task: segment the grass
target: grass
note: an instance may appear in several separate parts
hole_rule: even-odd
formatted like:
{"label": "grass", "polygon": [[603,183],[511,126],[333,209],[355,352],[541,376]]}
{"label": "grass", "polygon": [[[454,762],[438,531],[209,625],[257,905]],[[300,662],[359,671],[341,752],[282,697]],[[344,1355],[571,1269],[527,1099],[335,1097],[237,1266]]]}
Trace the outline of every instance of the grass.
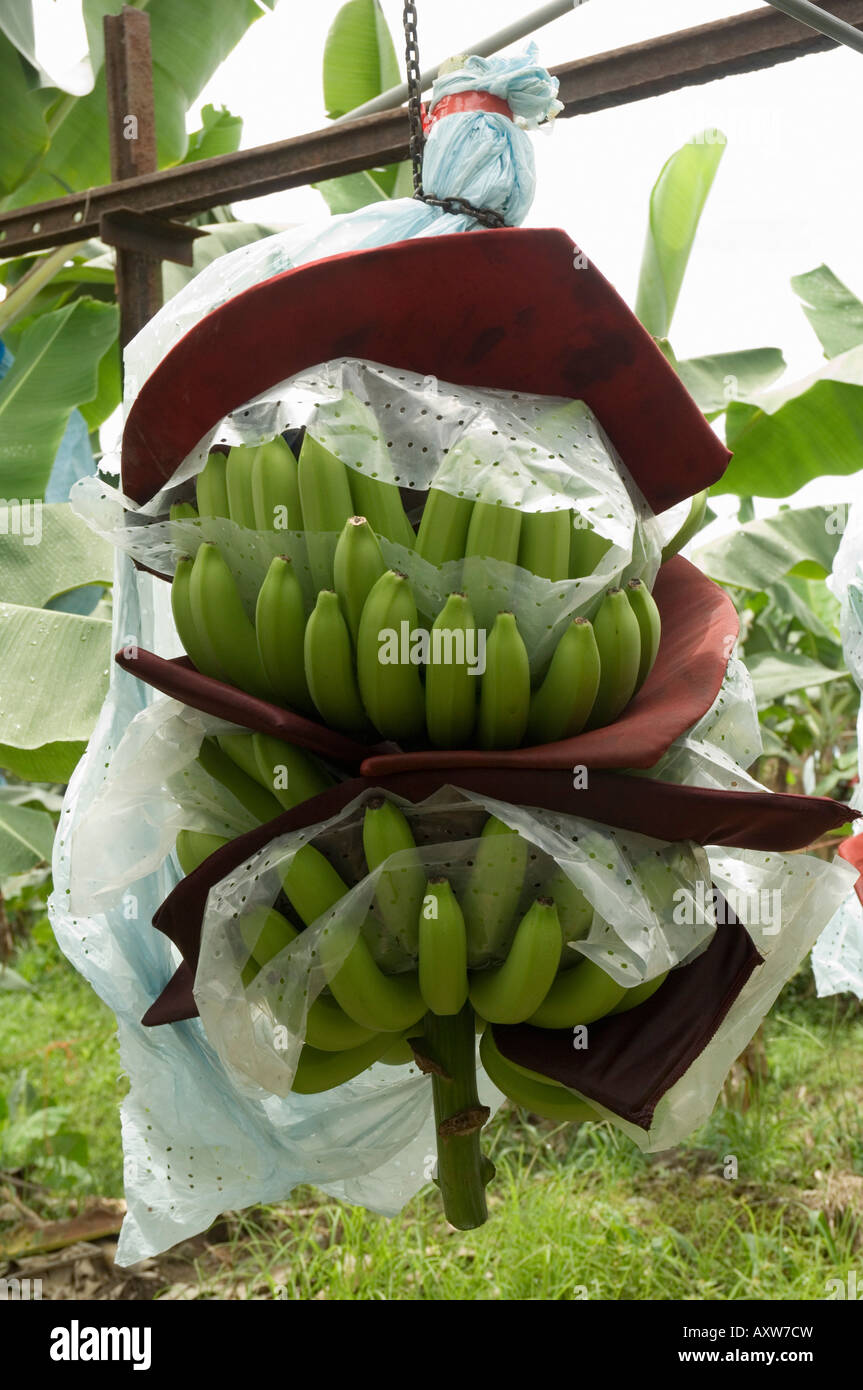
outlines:
{"label": "grass", "polygon": [[[604,1125],[564,1126],[536,1120],[509,1105],[488,1127],[486,1145],[498,1169],[490,1191],[490,1221],[476,1232],[455,1232],[442,1219],[435,1189],[428,1188],[393,1221],[327,1200],[313,1189],[298,1189],[285,1204],[226,1216],[188,1258],[183,1275],[166,1273],[167,1297],[389,1300],[747,1299],[824,1299],[828,1280],[863,1267],[863,1013],[853,1000],[814,1000],[808,968],[787,986],[765,1028],[769,1076],[753,1083],[748,1110],[719,1104],[705,1127],[676,1151],[644,1156],[618,1132]],[[104,1196],[121,1192],[118,1105],[125,1087],[117,1059],[113,1017],[59,955],[46,923],[39,922],[16,960],[16,969],[39,987],[34,994],[6,994],[0,1022],[0,1094],[7,1092],[24,1067],[43,1105],[67,1104],[89,1147],[86,1187],[73,1173],[55,1181],[52,1208],[89,1190]]]}

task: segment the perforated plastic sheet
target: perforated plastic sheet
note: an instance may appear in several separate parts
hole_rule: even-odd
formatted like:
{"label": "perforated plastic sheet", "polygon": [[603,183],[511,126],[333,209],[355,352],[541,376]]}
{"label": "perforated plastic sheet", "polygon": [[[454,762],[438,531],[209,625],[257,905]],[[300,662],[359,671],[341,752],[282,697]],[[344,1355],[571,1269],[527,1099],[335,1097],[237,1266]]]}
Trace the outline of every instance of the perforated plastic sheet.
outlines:
{"label": "perforated plastic sheet", "polygon": [[[155,571],[172,575],[178,554],[193,554],[204,540],[216,541],[232,568],[250,616],[270,560],[277,554],[290,555],[310,610],[315,595],[304,534],[285,531],[254,532],[220,517],[178,522],[160,519],[204,465],[211,444],[259,444],[290,428],[303,426],[349,468],[417,492],[417,508],[430,485],[453,495],[501,503],[524,512],[570,510],[580,526],[591,526],[612,544],[591,577],[554,583],[503,561],[453,561],[437,568],[402,546],[381,540],[386,562],[409,576],[420,613],[433,620],[453,590],[467,591],[479,625],[490,626],[502,606],[514,611],[535,671],[546,661],[567,621],[576,615],[592,615],[605,587],[639,576],[652,586],[659,565],[662,540],[659,524],[592,412],[581,402],[491,390],[468,389],[378,364],[343,359],[311,368],[266,391],[219,422],[182,464],[172,484],[140,509],[98,478],[86,478],[73,490],[73,507],[98,533]],[[338,535],[326,537],[333,552]]]}
{"label": "perforated plastic sheet", "polygon": [[[181,776],[179,744],[196,743],[204,726],[192,727],[201,716],[160,699],[126,732],[132,715],[150,697],[142,685],[118,669],[113,676],[115,696],[106,708],[70,787],[55,854],[52,916],[60,945],[118,1016],[122,1062],[132,1084],[122,1109],[128,1214],[121,1235],[118,1263],[131,1264],[203,1229],[223,1210],[284,1199],[298,1183],[311,1183],[333,1196],[393,1216],[429,1180],[436,1150],[429,1086],[414,1068],[377,1066],[336,1091],[310,1097],[269,1095],[246,1076],[239,1082],[207,1037],[200,1019],[152,1030],[141,1028],[140,1018],[171,977],[179,954],[150,924],[151,916],[179,876],[169,851],[180,819],[171,824],[168,798],[153,785],[110,803],[119,816],[138,817],[141,826],[133,851],[124,857],[119,834],[113,839],[117,858],[98,852],[95,839],[109,833],[111,809],[102,789],[115,782],[114,761],[128,772],[157,756]],[[755,943],[770,950],[772,961],[760,970],[712,1044],[662,1102],[649,1137],[613,1119],[649,1150],[667,1148],[685,1138],[708,1114],[728,1067],[754,1030],[773,997],[854,880],[850,867],[797,856],[775,856],[763,869],[758,888],[780,885],[789,866],[798,874],[782,902],[781,932],[762,941],[753,922]],[[170,649],[174,641],[166,585],[134,570],[120,555],[114,639]],[[708,850],[713,879],[744,896],[751,870],[745,851]],[[92,868],[78,874],[77,851],[70,866],[70,839],[92,822]],[[495,1110],[502,1098],[479,1070],[480,1100]],[[195,808],[216,815],[238,810],[227,802]],[[101,893],[101,902],[88,904],[87,895]],[[81,898],[70,903],[72,882]],[[204,817],[196,828],[214,828]]]}
{"label": "perforated plastic sheet", "polygon": [[[812,953],[812,964],[819,998],[848,991],[863,1001],[863,908],[855,891],[850,891],[819,938]],[[840,604],[840,628],[845,662],[859,690],[863,691],[863,509],[857,504],[846,510],[843,518],[846,523],[828,584]],[[863,811],[863,784],[858,783],[851,798],[851,807]],[[863,748],[863,705],[857,717],[857,750]],[[861,834],[861,822],[857,822],[851,833]]]}

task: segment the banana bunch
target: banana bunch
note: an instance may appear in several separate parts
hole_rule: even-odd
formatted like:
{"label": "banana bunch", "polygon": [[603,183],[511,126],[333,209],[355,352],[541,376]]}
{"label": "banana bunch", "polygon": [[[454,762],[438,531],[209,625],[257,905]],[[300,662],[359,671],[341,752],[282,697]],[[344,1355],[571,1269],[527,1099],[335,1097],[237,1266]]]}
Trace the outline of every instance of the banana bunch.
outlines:
{"label": "banana bunch", "polygon": [[377,735],[406,744],[501,749],[552,742],[614,722],[645,681],[657,656],[661,634],[660,615],[651,594],[641,579],[607,592],[592,622],[578,616],[566,628],[540,681],[532,688],[527,650],[512,612],[499,612],[488,634],[479,631],[466,595],[451,593],[428,631],[420,622],[410,583],[402,573],[387,569],[375,531],[364,516],[348,516],[339,536],[332,564],[332,587],[321,588],[307,618],[301,586],[289,558],[274,557],[257,596],[254,619],[247,612],[231,570],[216,544],[203,542],[194,558],[179,558],[171,591],[175,623],[184,648],[198,670],[362,739]]}
{"label": "banana bunch", "polygon": [[[665,977],[626,990],[590,960],[581,959],[566,946],[587,934],[593,918],[593,907],[561,870],[522,914],[519,909],[528,865],[526,841],[494,816],[487,820],[461,901],[446,876],[425,877],[410,823],[394,802],[378,797],[366,803],[362,828],[363,850],[369,874],[379,870],[373,909],[348,943],[324,929],[318,949],[328,985],[311,1006],[294,1089],[304,1093],[332,1089],[381,1060],[396,1065],[413,1059],[412,1038],[421,1051],[426,1015],[450,1019],[470,1006],[478,1030],[485,1030],[481,1056],[492,1081],[512,1099],[549,1118],[588,1119],[593,1113],[562,1087],[547,1095],[552,1083],[503,1060],[486,1025],[528,1023],[540,1028],[567,1029],[636,1007],[658,989]],[[204,768],[261,819],[318,793],[328,785],[326,774],[314,760],[277,740],[255,734],[229,734],[203,743],[200,756]],[[245,987],[306,928],[334,909],[350,888],[322,852],[308,843],[299,849],[281,876],[284,898],[294,920],[275,908],[249,911],[240,922],[249,957],[241,975]],[[182,870],[188,874],[226,841],[221,837],[183,830],[175,847]],[[396,960],[415,959],[417,968],[395,973],[384,968],[390,944],[396,947]]]}

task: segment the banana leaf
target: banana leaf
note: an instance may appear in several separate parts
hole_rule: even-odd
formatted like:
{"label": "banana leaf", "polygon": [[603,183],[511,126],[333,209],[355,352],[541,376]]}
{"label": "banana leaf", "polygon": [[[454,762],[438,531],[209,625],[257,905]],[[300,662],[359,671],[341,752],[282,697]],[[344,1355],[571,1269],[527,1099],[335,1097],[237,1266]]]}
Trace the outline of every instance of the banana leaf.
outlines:
{"label": "banana leaf", "polygon": [[0,880],[25,872],[37,864],[51,860],[55,824],[46,812],[0,802]]}
{"label": "banana leaf", "polygon": [[0,672],[4,673],[0,709],[0,767],[33,781],[66,782],[92,730],[106,692],[111,658],[111,622],[104,620],[0,602]]}
{"label": "banana leaf", "polygon": [[83,298],[33,321],[20,338],[14,363],[0,383],[0,435],[4,441],[0,464],[0,497],[35,498],[42,496],[71,412],[76,407],[97,397],[99,362],[117,335],[118,316],[116,307]]}
{"label": "banana leaf", "polygon": [[667,337],[702,213],[724,152],[725,138],[717,131],[704,131],[673,154],[664,165],[650,196],[648,227],[642,261],[636,301],[636,314],[648,332],[658,338]]}
{"label": "banana leaf", "polygon": [[830,268],[823,264],[814,270],[791,278],[791,286],[803,302],[804,312],[818,337],[827,358],[833,358],[863,343],[863,304],[838,278]]}
{"label": "banana leaf", "polygon": [[715,581],[749,590],[761,591],[793,572],[800,574],[807,565],[816,567],[806,577],[823,577],[830,572],[841,537],[829,528],[832,510],[826,507],[781,510],[775,517],[752,521],[693,552],[693,562]]}

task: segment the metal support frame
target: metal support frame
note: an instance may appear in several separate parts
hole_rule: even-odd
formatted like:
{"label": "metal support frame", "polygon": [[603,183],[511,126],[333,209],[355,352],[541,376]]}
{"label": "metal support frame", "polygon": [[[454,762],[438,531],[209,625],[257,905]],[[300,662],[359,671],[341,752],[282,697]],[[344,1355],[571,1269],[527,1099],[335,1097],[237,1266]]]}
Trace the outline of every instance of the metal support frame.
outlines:
{"label": "metal support frame", "polygon": [[[125,5],[120,15],[105,15],[103,21],[108,117],[108,133],[111,175],[118,185],[133,182],[157,169],[156,135],[149,20],[147,13]],[[114,240],[120,208],[99,210],[98,233],[107,242],[116,246],[117,296],[120,308],[120,344],[125,347],[162,304],[161,262],[158,257],[131,246],[127,239]]]}
{"label": "metal support frame", "polygon": [[[158,218],[182,217],[230,202],[289,189],[406,159],[410,133],[404,108],[396,108],[275,143],[157,172],[145,172],[141,166],[146,146],[135,152],[135,169],[127,169],[128,145],[116,120],[136,112],[129,95],[115,96],[109,132],[125,162],[119,183],[0,214],[0,257],[20,255],[101,234],[105,217],[141,215]],[[553,68],[560,81],[560,94],[567,107],[559,119],[607,109],[835,48],[835,41],[800,25],[771,6]],[[830,0],[830,12],[863,31],[863,0]],[[142,101],[137,62],[126,62],[127,85],[118,89]],[[128,14],[146,22],[146,13],[127,10],[113,22],[119,25]]]}

